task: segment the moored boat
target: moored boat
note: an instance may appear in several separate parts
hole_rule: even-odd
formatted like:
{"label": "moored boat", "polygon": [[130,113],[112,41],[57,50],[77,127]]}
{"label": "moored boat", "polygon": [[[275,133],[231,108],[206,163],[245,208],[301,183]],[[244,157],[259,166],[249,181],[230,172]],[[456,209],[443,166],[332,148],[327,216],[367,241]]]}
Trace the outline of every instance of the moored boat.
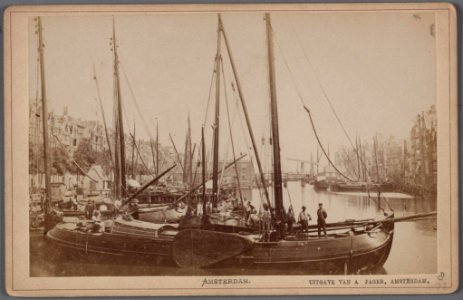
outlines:
{"label": "moored boat", "polygon": [[367,182],[341,182],[331,185],[330,190],[333,192],[369,192],[373,193],[378,192],[387,192],[393,190],[393,185],[391,182],[383,183],[377,184],[379,183]]}
{"label": "moored boat", "polygon": [[[306,264],[310,267],[326,269],[343,269],[345,273],[350,272],[356,272],[360,269],[370,266],[380,266],[387,260],[392,244],[394,231],[393,214],[385,214],[386,219],[377,221],[350,221],[342,223],[327,224],[327,233],[322,239],[319,232],[315,232],[316,226],[310,226],[308,233],[299,232],[295,235],[286,235],[285,222],[285,212],[283,202],[278,119],[274,70],[273,45],[273,30],[271,26],[270,14],[266,13],[265,18],[267,33],[269,69],[270,77],[270,96],[271,122],[273,142],[273,169],[274,207],[269,200],[265,185],[261,184],[266,196],[268,213],[272,220],[255,231],[244,227],[242,231],[237,227],[211,224],[210,222],[203,222],[182,230],[175,236],[173,246],[173,259],[179,267],[205,267],[228,262],[250,264],[261,264],[277,266],[283,264]],[[231,52],[225,31],[219,14],[218,41],[223,35],[235,77],[236,85],[241,102],[244,103],[240,86],[233,63]],[[259,162],[258,153],[255,153],[257,162]],[[252,137],[252,130],[248,128]],[[216,57],[221,57],[219,52]]]}
{"label": "moored boat", "polygon": [[[328,224],[328,234],[326,238],[320,238],[315,231],[317,226],[311,226],[308,234],[301,233],[270,241],[262,241],[260,234],[244,232],[220,233],[220,243],[211,242],[206,246],[199,241],[209,240],[214,231],[201,229],[190,229],[182,231],[174,238],[173,249],[173,259],[179,267],[206,267],[220,263],[226,264],[265,265],[276,267],[282,265],[303,264],[304,268],[328,271],[355,273],[362,270],[383,265],[387,258],[392,245],[394,233],[394,226],[393,215],[382,221],[372,221],[364,223],[346,222],[342,225],[338,224]],[[240,248],[230,251],[227,245],[233,244],[237,246],[237,240]],[[221,259],[217,260],[217,253],[221,254]],[[228,258],[223,254],[228,252]]]}
{"label": "moored boat", "polygon": [[147,222],[156,223],[178,223],[182,217],[186,215],[188,209],[186,205],[175,204],[173,209],[171,205],[166,205],[158,207],[151,207],[141,208],[138,210],[139,216],[139,220]]}
{"label": "moored boat", "polygon": [[[192,216],[191,220],[179,217],[180,224],[154,224],[136,220],[126,215],[98,223],[90,221],[69,220],[58,224],[47,233],[47,238],[55,244],[68,250],[75,250],[81,254],[100,254],[126,258],[135,258],[140,257],[155,258],[152,263],[156,262],[158,257],[171,259],[180,267],[200,268],[230,263],[234,264],[267,265],[275,267],[285,264],[304,264],[309,268],[343,271],[347,273],[355,273],[364,268],[380,266],[386,261],[392,245],[394,233],[394,214],[386,214],[385,220],[371,220],[349,221],[326,224],[328,234],[324,237],[319,237],[316,226],[310,226],[307,233],[294,230],[295,234],[285,235],[281,172],[276,104],[276,92],[272,82],[272,131],[274,151],[273,173],[274,201],[275,207],[271,206],[268,195],[266,199],[271,212],[271,222],[256,229],[238,222],[231,224],[235,216],[225,219],[213,214],[207,214],[204,208],[204,217]],[[273,72],[270,14],[266,14],[267,32],[269,42],[270,72]],[[138,208],[139,215],[143,218],[143,213],[165,214],[164,206]],[[229,47],[220,16],[218,34],[224,36],[227,47]],[[117,54],[115,34],[113,32],[113,53]],[[202,187],[206,179],[203,162]],[[212,197],[217,202],[217,185]],[[239,84],[235,77],[240,98],[242,95]],[[262,179],[261,185],[267,195],[265,183]],[[206,208],[206,197],[203,191],[203,203]],[[219,171],[212,176],[216,182]],[[123,184],[118,184],[118,188],[124,188]],[[220,54],[216,58],[220,62]],[[230,56],[231,50],[227,49]]]}
{"label": "moored boat", "polygon": [[70,250],[74,250],[86,254],[103,254],[121,256],[134,256],[138,255],[142,256],[153,257],[162,256],[167,257],[171,257],[171,245],[174,237],[177,232],[175,225],[162,225],[143,222],[135,220],[125,220],[122,216],[112,220],[108,220],[104,222],[104,232],[96,231],[95,230],[93,221],[83,220],[72,222],[69,221],[57,224],[54,228],[47,232],[47,238],[56,245]]}
{"label": "moored boat", "polygon": [[[154,184],[167,173],[173,169],[175,165],[160,173],[152,180],[129,196],[127,192],[125,165],[125,147],[122,114],[122,106],[120,96],[119,71],[119,64],[114,19],[113,22],[113,33],[111,41],[113,56],[115,95],[114,103],[116,115],[115,121],[114,156],[114,199],[120,202],[114,213],[123,213],[123,216],[112,216],[108,219],[101,218],[101,212],[89,216],[92,220],[69,217],[58,216],[47,222],[47,239],[54,245],[63,247],[67,250],[74,250],[82,254],[99,254],[131,257],[135,258],[140,256],[155,257],[171,257],[171,247],[173,236],[177,233],[176,225],[155,224],[134,220],[124,208],[126,204],[142,193],[150,186]],[[159,205],[150,209],[160,209]],[[41,34],[41,26],[38,30]]]}

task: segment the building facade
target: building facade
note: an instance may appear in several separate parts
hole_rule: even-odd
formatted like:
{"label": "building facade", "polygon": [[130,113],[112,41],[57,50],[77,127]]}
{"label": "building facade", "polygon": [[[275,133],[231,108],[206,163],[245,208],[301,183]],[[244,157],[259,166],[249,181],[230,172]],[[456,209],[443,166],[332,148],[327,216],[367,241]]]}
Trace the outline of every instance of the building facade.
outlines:
{"label": "building facade", "polygon": [[[48,113],[49,142],[50,148],[61,147],[60,143],[65,147],[71,157],[77,148],[81,140],[88,139],[91,143],[93,149],[100,152],[104,150],[108,149],[105,136],[104,127],[100,122],[94,121],[84,121],[80,119],[72,117],[68,113],[67,107],[63,107],[63,114],[57,114],[52,111]],[[41,101],[30,101],[29,110],[29,143],[32,148],[38,148],[43,144],[42,111]]]}

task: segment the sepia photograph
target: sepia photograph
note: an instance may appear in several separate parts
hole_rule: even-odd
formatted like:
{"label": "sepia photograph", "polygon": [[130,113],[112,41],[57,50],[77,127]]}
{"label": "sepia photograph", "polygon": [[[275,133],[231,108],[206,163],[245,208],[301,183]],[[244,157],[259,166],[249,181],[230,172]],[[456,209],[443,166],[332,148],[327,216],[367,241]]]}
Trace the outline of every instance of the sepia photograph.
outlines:
{"label": "sepia photograph", "polygon": [[6,89],[5,132],[13,147],[6,153],[7,187],[7,258],[11,271],[11,295],[113,295],[120,288],[118,295],[213,295],[339,293],[384,293],[421,292],[447,293],[455,290],[458,277],[456,93],[455,36],[455,11],[447,4],[395,5],[318,5],[62,6],[12,7],[5,13],[5,25],[11,34],[6,40]]}

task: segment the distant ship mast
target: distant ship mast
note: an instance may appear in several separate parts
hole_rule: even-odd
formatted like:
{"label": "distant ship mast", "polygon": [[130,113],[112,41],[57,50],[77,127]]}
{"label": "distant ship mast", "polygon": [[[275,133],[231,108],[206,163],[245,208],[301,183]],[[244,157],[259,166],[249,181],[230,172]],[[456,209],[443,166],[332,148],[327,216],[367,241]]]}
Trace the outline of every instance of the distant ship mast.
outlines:
{"label": "distant ship mast", "polygon": [[45,227],[45,232],[49,231],[48,230],[47,221],[50,208],[51,195],[50,174],[49,148],[48,139],[48,112],[46,92],[45,74],[44,51],[44,46],[42,30],[42,22],[41,17],[37,17],[38,37],[38,47],[40,70],[40,81],[41,85],[40,90],[41,90],[42,112],[43,139],[44,149],[44,160],[45,182],[45,197],[43,200],[42,205],[44,212],[46,220]]}

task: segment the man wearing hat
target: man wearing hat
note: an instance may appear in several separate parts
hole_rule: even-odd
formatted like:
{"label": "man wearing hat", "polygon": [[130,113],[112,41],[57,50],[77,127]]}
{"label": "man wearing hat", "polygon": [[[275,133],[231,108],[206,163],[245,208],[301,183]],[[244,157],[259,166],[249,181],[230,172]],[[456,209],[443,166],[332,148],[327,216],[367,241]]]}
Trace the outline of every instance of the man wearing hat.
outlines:
{"label": "man wearing hat", "polygon": [[319,208],[317,211],[317,219],[318,235],[319,239],[321,235],[321,230],[322,228],[324,232],[324,236],[327,237],[326,228],[326,223],[327,213],[323,208],[323,204],[321,203],[319,203]]}
{"label": "man wearing hat", "polygon": [[130,204],[130,214],[135,220],[139,220],[139,205],[138,207],[139,200],[137,199],[133,199]]}
{"label": "man wearing hat", "polygon": [[302,210],[299,215],[298,218],[298,222],[301,224],[302,228],[302,232],[308,232],[309,228],[308,225],[308,221],[312,219],[310,215],[311,214],[306,213],[306,207],[304,206],[302,206]]}
{"label": "man wearing hat", "polygon": [[93,213],[96,207],[93,200],[89,199],[85,208],[85,213],[86,219],[91,219],[93,215]]}

